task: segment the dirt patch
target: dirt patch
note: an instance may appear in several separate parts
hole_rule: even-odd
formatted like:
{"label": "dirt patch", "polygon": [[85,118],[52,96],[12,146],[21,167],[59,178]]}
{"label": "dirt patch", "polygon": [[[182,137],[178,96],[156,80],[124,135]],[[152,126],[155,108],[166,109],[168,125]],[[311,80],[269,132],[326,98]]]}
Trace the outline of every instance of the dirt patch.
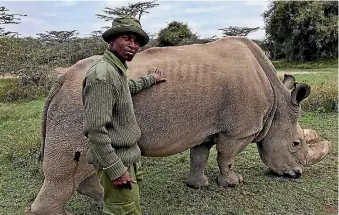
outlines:
{"label": "dirt patch", "polygon": [[322,206],[324,211],[328,213],[330,213],[337,214],[338,211],[336,207],[330,206],[328,205],[324,205]]}
{"label": "dirt patch", "polygon": [[15,77],[8,73],[4,74],[6,75],[0,75],[0,79],[6,79],[15,78]]}

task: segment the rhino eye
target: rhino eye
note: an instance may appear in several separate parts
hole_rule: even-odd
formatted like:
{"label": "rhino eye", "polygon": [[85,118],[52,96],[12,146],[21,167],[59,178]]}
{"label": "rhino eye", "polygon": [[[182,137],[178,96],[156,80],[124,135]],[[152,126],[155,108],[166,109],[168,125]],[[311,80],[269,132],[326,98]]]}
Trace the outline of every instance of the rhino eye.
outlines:
{"label": "rhino eye", "polygon": [[297,141],[294,141],[293,144],[295,147],[299,145],[301,143]]}

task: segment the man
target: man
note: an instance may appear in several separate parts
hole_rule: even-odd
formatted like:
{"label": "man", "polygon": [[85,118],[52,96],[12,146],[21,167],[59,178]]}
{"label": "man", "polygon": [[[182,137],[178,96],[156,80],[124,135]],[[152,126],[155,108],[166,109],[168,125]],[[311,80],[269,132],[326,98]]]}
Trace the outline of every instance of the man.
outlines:
{"label": "man", "polygon": [[84,117],[84,133],[88,141],[89,150],[87,156],[87,161],[97,167],[100,181],[104,189],[104,213],[109,214],[141,214],[139,193],[142,174],[140,167],[140,163],[141,153],[137,143],[141,136],[141,132],[136,120],[134,113],[131,95],[136,93],[155,84],[165,81],[165,79],[155,72],[150,75],[133,80],[127,80],[126,73],[127,68],[126,61],[131,61],[141,46],[146,45],[149,41],[147,34],[143,31],[139,21],[132,17],[121,17],[115,19],[112,24],[112,27],[103,33],[102,37],[109,45],[109,49],[105,51],[102,59],[89,69],[83,82],[83,101],[85,110]]}

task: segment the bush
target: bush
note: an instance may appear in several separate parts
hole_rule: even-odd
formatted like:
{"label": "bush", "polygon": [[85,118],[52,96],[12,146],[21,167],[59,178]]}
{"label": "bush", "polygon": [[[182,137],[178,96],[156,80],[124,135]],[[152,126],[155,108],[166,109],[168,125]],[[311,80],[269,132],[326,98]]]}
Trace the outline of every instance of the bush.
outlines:
{"label": "bush", "polygon": [[34,86],[30,86],[22,87],[16,86],[7,92],[7,95],[4,97],[3,102],[23,101],[29,101],[34,100],[47,95],[48,91],[46,88],[38,87]]}
{"label": "bush", "polygon": [[36,99],[47,95],[49,91],[57,77],[57,73],[53,70],[43,67],[45,66],[41,66],[33,70],[23,70],[20,74],[16,74],[15,78],[3,79],[1,80],[0,91],[0,102],[5,102],[22,101],[20,100],[28,101]]}
{"label": "bush", "polygon": [[158,47],[159,43],[156,39],[150,39],[149,43],[139,49],[139,52],[141,52],[148,49],[148,48],[157,47]]}
{"label": "bush", "polygon": [[158,39],[159,45],[160,47],[167,46],[177,46],[188,40],[188,41],[192,40],[196,40],[198,38],[197,35],[193,34],[187,24],[185,24],[181,22],[173,21],[174,22],[169,23],[167,27],[163,29],[161,29],[158,35]]}
{"label": "bush", "polygon": [[8,94],[12,89],[17,88],[19,84],[18,79],[13,78],[1,79],[0,77],[0,102],[3,102],[5,98],[6,98]]}
{"label": "bush", "polygon": [[272,1],[267,10],[263,13],[266,33],[266,44],[268,51],[271,53],[272,59],[287,59],[291,61],[305,62],[320,59],[332,59],[338,57],[338,1]]}
{"label": "bush", "polygon": [[302,105],[303,110],[311,111],[326,112],[337,112],[338,110],[338,91],[337,84],[334,80],[334,82],[321,83],[312,85],[311,89],[312,91],[308,99],[305,100]]}
{"label": "bush", "polygon": [[16,79],[15,81],[11,80],[5,85],[0,87],[0,101],[11,102],[9,101],[24,100],[31,100],[46,95],[57,77],[57,73],[53,69],[60,67],[67,67],[82,59],[95,55],[102,55],[108,45],[99,37],[79,38],[73,38],[61,43],[55,40],[48,41],[41,39],[26,37],[28,38],[0,38],[0,75],[9,74],[13,75]]}

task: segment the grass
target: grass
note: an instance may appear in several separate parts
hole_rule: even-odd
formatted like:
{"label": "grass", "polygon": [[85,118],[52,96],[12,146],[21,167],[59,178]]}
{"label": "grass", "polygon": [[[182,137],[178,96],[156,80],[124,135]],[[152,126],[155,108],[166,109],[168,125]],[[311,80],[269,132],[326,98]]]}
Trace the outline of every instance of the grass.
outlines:
{"label": "grass", "polygon": [[[305,128],[315,129],[322,137],[331,141],[333,146],[331,151],[324,160],[317,164],[305,169],[302,177],[298,179],[287,179],[273,176],[269,174],[267,169],[260,159],[255,144],[251,145],[237,156],[235,170],[244,177],[245,182],[238,187],[226,189],[218,186],[215,181],[218,174],[218,170],[216,162],[216,150],[213,146],[206,170],[206,175],[210,180],[210,186],[199,190],[187,187],[184,183],[189,169],[189,152],[184,152],[170,157],[160,158],[142,158],[145,174],[145,179],[142,192],[142,207],[144,215],[173,215],[190,214],[194,215],[253,214],[308,214],[337,214],[338,210],[337,204],[338,200],[337,177],[338,138],[337,134],[338,126],[338,116],[337,112],[324,113],[303,111],[301,118],[301,125]],[[6,103],[0,103],[0,178],[0,215],[22,215],[35,198],[43,182],[43,177],[41,166],[37,161],[37,155],[39,150],[41,117],[44,100],[40,99],[28,102]],[[67,205],[67,210],[71,211],[76,215],[101,215],[101,211],[88,198],[75,193]],[[314,76],[302,75],[298,78],[305,78],[305,81],[318,83],[322,76],[315,80]]]}
{"label": "grass", "polygon": [[291,69],[289,68],[298,69],[313,69],[330,68],[334,68],[338,69],[338,59],[328,59],[326,60],[320,60],[308,62],[301,63],[297,62],[291,62],[284,60],[278,60],[272,61],[272,62],[276,69]]}

